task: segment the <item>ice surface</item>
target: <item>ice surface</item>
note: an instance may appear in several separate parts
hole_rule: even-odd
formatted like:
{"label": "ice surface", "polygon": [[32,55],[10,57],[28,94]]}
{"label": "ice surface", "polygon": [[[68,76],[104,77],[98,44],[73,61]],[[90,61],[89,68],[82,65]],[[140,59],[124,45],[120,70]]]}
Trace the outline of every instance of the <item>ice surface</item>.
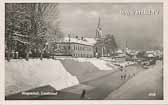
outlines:
{"label": "ice surface", "polygon": [[[125,84],[122,86],[117,90],[111,93],[106,99],[122,99],[120,100],[129,99],[142,99],[140,100],[147,99],[162,99],[163,97],[163,72],[161,67],[162,63],[161,62],[156,62],[158,63],[154,66],[151,66],[148,70],[140,72],[139,74],[130,80]],[[157,96],[150,96],[150,94],[153,94]]]}

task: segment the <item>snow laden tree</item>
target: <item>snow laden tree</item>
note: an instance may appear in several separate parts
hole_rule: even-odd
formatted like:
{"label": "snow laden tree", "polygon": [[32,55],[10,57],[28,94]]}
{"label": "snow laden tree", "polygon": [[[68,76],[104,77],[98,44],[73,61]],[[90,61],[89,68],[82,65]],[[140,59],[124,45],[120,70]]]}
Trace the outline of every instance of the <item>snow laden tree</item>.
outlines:
{"label": "snow laden tree", "polygon": [[106,34],[108,35],[105,35],[105,37],[98,40],[97,41],[95,47],[96,45],[96,51],[98,54],[98,56],[108,56],[113,55],[113,54],[118,47],[115,39],[114,35],[110,34]]}
{"label": "snow laden tree", "polygon": [[114,35],[110,34],[107,34],[105,37],[104,41],[104,45],[107,50],[108,53],[116,52],[114,51],[118,48]]}
{"label": "snow laden tree", "polygon": [[9,61],[12,54],[12,57],[14,57],[14,52],[20,49],[21,50],[25,51],[25,45],[28,45],[29,43],[28,41],[31,30],[31,26],[28,24],[31,24],[30,15],[30,13],[27,13],[32,11],[27,11],[26,5],[22,4],[5,4],[5,41],[7,60]]}
{"label": "snow laden tree", "polygon": [[[47,33],[51,33],[52,30],[54,33],[58,32],[59,34],[60,30],[58,27],[59,25],[58,4],[40,3],[9,3],[5,5],[5,11],[6,9],[5,16],[5,44],[7,60],[9,61],[12,52],[12,56],[14,51],[18,51],[20,55],[25,57],[28,61],[30,53],[33,50],[40,53],[40,57],[41,59],[43,58],[43,54],[46,49],[47,40],[50,38],[51,40],[53,36],[52,36]],[[54,21],[55,25],[51,25],[51,24],[54,19]],[[53,29],[49,28],[51,27],[54,26],[54,28]]]}
{"label": "snow laden tree", "polygon": [[[35,5],[37,6],[36,11],[37,17],[35,18],[36,20],[35,24],[36,22],[37,24],[36,23],[37,30],[36,35],[38,35],[37,38],[34,43],[36,47],[40,48],[40,59],[42,60],[44,52],[46,55],[47,51],[48,50],[46,50],[48,46],[47,42],[52,41],[50,40],[55,40],[59,38],[60,38],[60,34],[58,33],[61,33],[59,26],[60,21],[59,19],[59,15],[58,4],[41,3]],[[62,34],[61,35],[62,37]]]}

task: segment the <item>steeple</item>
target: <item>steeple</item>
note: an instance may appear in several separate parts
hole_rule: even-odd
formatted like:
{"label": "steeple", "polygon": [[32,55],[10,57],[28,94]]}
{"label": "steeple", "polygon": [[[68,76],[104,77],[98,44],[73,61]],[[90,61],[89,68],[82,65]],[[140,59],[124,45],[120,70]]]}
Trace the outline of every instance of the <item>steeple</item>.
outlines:
{"label": "steeple", "polygon": [[99,16],[97,27],[96,32],[96,39],[98,39],[102,38],[102,33],[101,22],[100,24],[101,20]]}
{"label": "steeple", "polygon": [[98,23],[97,27],[100,27],[100,18],[99,16]]}

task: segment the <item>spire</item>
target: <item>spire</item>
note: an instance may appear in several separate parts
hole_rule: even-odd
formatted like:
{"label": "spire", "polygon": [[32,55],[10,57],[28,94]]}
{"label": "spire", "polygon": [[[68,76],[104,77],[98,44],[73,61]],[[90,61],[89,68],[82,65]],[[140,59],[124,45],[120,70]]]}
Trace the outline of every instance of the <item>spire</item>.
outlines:
{"label": "spire", "polygon": [[97,28],[100,28],[100,16],[99,18]]}
{"label": "spire", "polygon": [[97,27],[96,32],[96,39],[98,39],[102,38],[102,33],[101,22],[100,24],[101,20],[99,16]]}

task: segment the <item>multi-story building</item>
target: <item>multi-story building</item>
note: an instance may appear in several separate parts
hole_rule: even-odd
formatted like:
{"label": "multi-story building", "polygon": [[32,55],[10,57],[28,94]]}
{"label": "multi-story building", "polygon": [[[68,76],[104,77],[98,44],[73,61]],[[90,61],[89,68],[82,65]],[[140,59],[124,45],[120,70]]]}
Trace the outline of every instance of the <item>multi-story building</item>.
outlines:
{"label": "multi-story building", "polygon": [[54,42],[53,45],[53,51],[55,55],[60,55],[78,57],[94,57],[94,48],[95,50],[94,46],[96,42],[97,41],[93,38],[82,38],[84,37],[80,38],[77,37],[75,38],[66,37],[64,38],[60,41],[58,42]]}
{"label": "multi-story building", "polygon": [[61,55],[65,56],[65,55],[69,56],[78,57],[93,57],[97,56],[98,57],[105,56],[109,56],[109,51],[111,51],[111,50],[106,48],[105,45],[104,37],[102,33],[102,30],[100,22],[100,18],[99,17],[98,26],[97,24],[96,34],[95,38],[87,38],[81,37],[80,39],[77,35],[75,38],[69,37],[71,36],[67,37],[64,37],[62,40],[55,42],[52,44],[53,48],[52,47],[53,51],[52,52],[56,55]]}

